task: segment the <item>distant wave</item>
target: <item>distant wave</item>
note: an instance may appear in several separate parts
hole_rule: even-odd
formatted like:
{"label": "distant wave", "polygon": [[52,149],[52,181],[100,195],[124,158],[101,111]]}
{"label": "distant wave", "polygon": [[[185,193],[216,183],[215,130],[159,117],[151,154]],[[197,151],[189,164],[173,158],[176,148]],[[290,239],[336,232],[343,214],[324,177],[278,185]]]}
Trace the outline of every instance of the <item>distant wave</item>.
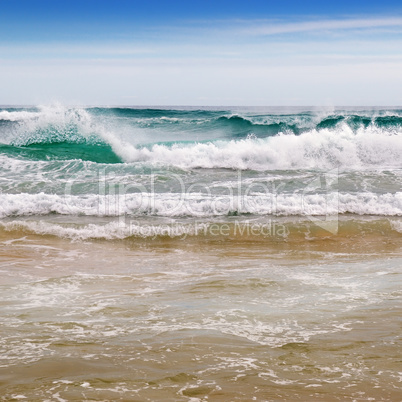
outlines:
{"label": "distant wave", "polygon": [[306,130],[325,128],[333,128],[341,122],[347,123],[351,128],[364,127],[371,125],[379,127],[391,127],[400,128],[402,124],[402,110],[384,111],[369,111],[360,113],[340,111],[332,114],[307,112],[292,114],[270,114],[234,113],[228,110],[185,110],[141,108],[137,109],[120,107],[104,108],[97,107],[91,108],[70,108],[58,104],[54,105],[23,109],[12,108],[0,110],[0,121],[20,122],[38,119],[49,123],[75,120],[77,122],[93,118],[97,119],[102,116],[124,118],[135,121],[146,121],[150,123],[168,124],[173,122],[183,124],[196,122],[214,125],[219,124],[223,127],[234,127],[247,129],[251,127],[260,127],[281,126],[292,130],[296,133]]}

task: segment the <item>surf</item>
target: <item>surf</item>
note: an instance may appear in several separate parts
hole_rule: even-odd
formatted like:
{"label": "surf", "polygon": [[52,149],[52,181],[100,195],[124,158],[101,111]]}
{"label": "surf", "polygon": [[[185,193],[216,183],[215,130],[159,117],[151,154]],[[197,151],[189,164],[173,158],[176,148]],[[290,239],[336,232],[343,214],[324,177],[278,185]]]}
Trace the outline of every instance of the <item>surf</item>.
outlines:
{"label": "surf", "polygon": [[251,170],[302,169],[309,168],[356,168],[401,167],[402,143],[402,118],[399,111],[342,112],[322,114],[307,112],[292,114],[272,114],[233,113],[225,110],[175,110],[119,108],[69,108],[59,104],[45,107],[22,109],[14,108],[0,111],[0,152],[5,155],[35,160],[72,160],[77,159],[102,163],[125,163],[144,164],[151,167],[170,166],[185,169],[202,168],[206,169],[221,168]]}

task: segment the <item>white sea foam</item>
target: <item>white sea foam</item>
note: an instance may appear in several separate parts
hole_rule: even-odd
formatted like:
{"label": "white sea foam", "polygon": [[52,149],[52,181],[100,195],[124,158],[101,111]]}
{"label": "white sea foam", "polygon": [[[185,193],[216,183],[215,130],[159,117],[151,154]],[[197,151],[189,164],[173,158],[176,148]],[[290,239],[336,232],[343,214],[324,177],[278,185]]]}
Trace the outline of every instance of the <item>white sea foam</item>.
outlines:
{"label": "white sea foam", "polygon": [[11,112],[2,110],[0,113],[0,120],[7,121],[22,121],[37,118],[41,115],[40,114],[36,112],[20,111],[15,111]]}
{"label": "white sea foam", "polygon": [[[109,240],[116,239],[121,239],[125,237],[123,230],[118,224],[98,225],[92,224],[82,227],[68,227],[42,221],[12,221],[14,222],[0,223],[0,226],[9,231],[22,230],[41,235],[50,235],[74,240],[101,239],[105,239]],[[128,235],[128,230],[126,232]]]}
{"label": "white sea foam", "polygon": [[391,220],[390,222],[393,229],[400,233],[402,233],[402,221],[400,220]]}
{"label": "white sea foam", "polygon": [[324,129],[319,131],[314,130],[299,135],[289,134],[259,139],[254,138],[226,141],[216,141],[207,143],[183,144],[176,144],[170,147],[163,145],[156,144],[150,148],[138,148],[125,151],[124,155],[119,153],[119,148],[115,148],[117,153],[125,160],[129,162],[146,162],[156,165],[170,165],[182,168],[223,168],[265,170],[303,168],[328,168],[339,167],[343,168],[388,167],[400,167],[402,163],[402,134],[385,132],[377,128],[362,129],[354,133],[345,123],[337,130]]}
{"label": "white sea foam", "polygon": [[168,193],[157,194],[151,193],[138,193],[122,195],[98,195],[90,194],[81,196],[49,194],[42,193],[36,194],[0,194],[0,217],[17,216],[44,215],[55,213],[65,215],[112,216],[142,216],[146,215],[172,217],[187,216],[201,217],[222,216],[235,212],[241,214],[270,215],[285,216],[289,215],[312,216],[331,215],[349,213],[361,215],[402,216],[402,192],[378,195],[373,193],[346,194],[304,194],[300,193],[290,194],[274,194],[254,195],[230,198],[226,196],[209,196],[196,193],[192,194]]}

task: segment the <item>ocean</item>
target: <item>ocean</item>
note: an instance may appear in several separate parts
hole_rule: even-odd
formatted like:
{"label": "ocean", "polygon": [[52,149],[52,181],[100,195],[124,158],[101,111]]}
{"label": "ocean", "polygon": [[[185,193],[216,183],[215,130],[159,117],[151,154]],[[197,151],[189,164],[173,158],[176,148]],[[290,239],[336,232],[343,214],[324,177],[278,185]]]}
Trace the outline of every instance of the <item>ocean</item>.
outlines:
{"label": "ocean", "polygon": [[171,107],[70,107],[58,104],[38,107],[0,107],[0,400],[59,401],[81,400],[168,401],[345,401],[398,401],[402,399],[402,108]]}

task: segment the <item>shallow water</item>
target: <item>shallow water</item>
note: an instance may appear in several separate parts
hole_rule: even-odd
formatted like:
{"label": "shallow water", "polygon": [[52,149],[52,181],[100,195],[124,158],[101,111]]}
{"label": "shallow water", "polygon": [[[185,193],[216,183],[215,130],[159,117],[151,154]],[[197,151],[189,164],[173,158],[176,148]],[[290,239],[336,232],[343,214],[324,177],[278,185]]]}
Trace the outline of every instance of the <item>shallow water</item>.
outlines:
{"label": "shallow water", "polygon": [[[26,233],[22,237],[3,232],[1,254],[1,317],[0,364],[1,392],[4,399],[53,400],[213,400],[399,400],[401,395],[401,285],[402,279],[401,236],[385,251],[362,249],[371,238],[362,239],[353,250],[344,250],[341,243],[335,241],[328,245],[325,239],[311,240],[309,246],[293,245],[291,252],[282,244],[243,241],[201,240],[190,242],[172,239],[142,243],[101,241],[78,243],[51,236],[42,237]],[[375,243],[386,240],[378,236]]]}

